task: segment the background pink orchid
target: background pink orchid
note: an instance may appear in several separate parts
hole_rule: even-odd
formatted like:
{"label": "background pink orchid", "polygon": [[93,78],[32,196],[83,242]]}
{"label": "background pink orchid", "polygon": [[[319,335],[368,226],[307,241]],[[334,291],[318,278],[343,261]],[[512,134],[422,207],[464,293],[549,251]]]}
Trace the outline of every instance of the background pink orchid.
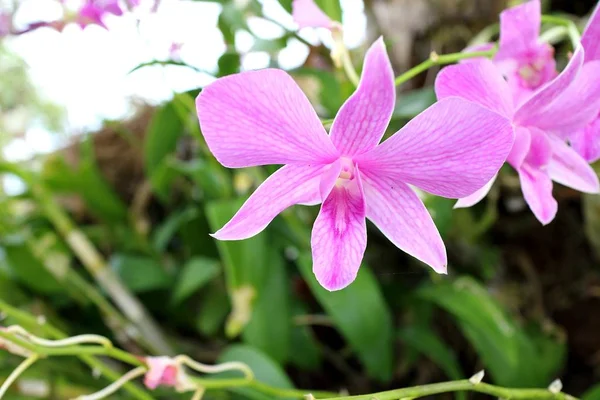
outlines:
{"label": "background pink orchid", "polygon": [[[584,50],[580,48],[560,75],[535,93],[518,107],[512,94],[513,88],[505,81],[499,68],[488,59],[444,68],[437,78],[435,88],[439,99],[455,96],[459,96],[495,111],[510,120],[515,130],[515,143],[507,161],[518,171],[525,200],[539,221],[546,224],[552,221],[557,211],[557,203],[552,194],[552,180],[583,192],[598,193],[600,189],[597,175],[582,157],[566,144],[566,138],[573,132],[589,123],[596,115],[600,101],[597,94],[600,90],[600,62],[590,62],[583,66]],[[456,207],[468,207],[480,201],[490,189],[492,182],[488,182],[486,186],[472,195],[459,200]]]}
{"label": "background pink orchid", "polygon": [[414,185],[436,195],[457,198],[469,195],[489,181],[503,163],[512,145],[513,135],[508,120],[476,104],[457,98],[444,99],[416,117],[391,138],[380,144],[394,108],[395,94],[393,71],[381,38],[367,51],[361,82],[355,93],[345,103],[334,120],[329,137],[306,97],[284,71],[270,69],[243,73],[223,78],[204,89],[197,99],[198,114],[203,134],[212,153],[225,167],[236,168],[268,164],[287,164],[264,182],[225,226],[213,235],[219,240],[238,240],[248,238],[262,231],[280,212],[294,204],[323,204],[312,231],[313,270],[320,284],[328,290],[343,289],[355,279],[366,247],[366,218],[370,219],[395,245],[442,273],[446,272],[446,251],[440,236],[423,203],[408,185]]}
{"label": "background pink orchid", "polygon": [[500,29],[499,48],[494,60],[507,79],[518,104],[527,98],[537,89],[557,76],[556,64],[554,58],[554,49],[550,44],[541,42],[539,38],[541,23],[541,0],[530,0],[504,11],[500,15]]}
{"label": "background pink orchid", "polygon": [[334,23],[317,5],[313,0],[293,0],[292,7],[292,15],[295,21],[298,25],[300,29],[308,27],[317,28],[324,28],[331,29]]}
{"label": "background pink orchid", "polygon": [[[589,162],[594,162],[600,159],[600,109],[598,109],[598,117],[583,129],[576,131],[570,138],[570,142],[574,149]],[[593,13],[584,32],[581,40],[585,53],[585,61],[586,63],[600,60],[600,3]]]}

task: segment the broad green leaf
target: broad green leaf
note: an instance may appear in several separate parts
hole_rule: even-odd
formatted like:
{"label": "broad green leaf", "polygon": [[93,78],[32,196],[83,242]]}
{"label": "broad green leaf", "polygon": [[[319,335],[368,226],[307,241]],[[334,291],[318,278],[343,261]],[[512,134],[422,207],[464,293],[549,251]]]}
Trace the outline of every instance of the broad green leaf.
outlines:
{"label": "broad green leaf", "polygon": [[315,2],[331,19],[335,21],[342,22],[342,11],[340,3],[340,0],[315,0]]}
{"label": "broad green leaf", "polygon": [[[289,389],[294,387],[292,382],[285,373],[281,366],[268,356],[259,350],[247,345],[231,345],[218,358],[219,363],[235,361],[243,362],[251,368],[257,380],[277,388]],[[230,372],[228,376],[233,375]]]}
{"label": "broad green leaf", "polygon": [[[291,343],[290,362],[300,368],[306,370],[316,370],[319,366],[321,362],[321,354],[316,340],[309,326],[292,326]],[[294,315],[305,315],[307,312],[300,301],[296,300],[294,307]]]}
{"label": "broad green leaf", "polygon": [[217,284],[213,284],[208,286],[203,297],[203,302],[196,323],[196,327],[198,331],[208,336],[215,336],[223,325],[226,318],[230,310],[230,304],[226,293],[223,287]]}
{"label": "broad green leaf", "polygon": [[232,192],[230,176],[225,169],[217,165],[212,164],[200,159],[195,159],[190,161],[181,161],[177,160],[172,163],[174,169],[180,173],[190,177],[198,187],[202,189],[205,198],[212,199],[219,199],[231,197]]}
{"label": "broad green leaf", "polygon": [[251,320],[243,332],[244,341],[266,353],[279,363],[285,363],[289,356],[291,336],[291,318],[289,298],[288,276],[283,259],[272,246],[267,260],[268,273],[264,282],[260,283]]}
{"label": "broad green leaf", "polygon": [[564,345],[542,335],[526,332],[504,313],[502,309],[486,290],[471,278],[463,277],[451,282],[445,282],[435,285],[429,285],[418,291],[419,297],[433,302],[453,315],[464,334],[477,351],[495,383],[505,386],[534,386],[546,385],[561,364],[564,356]]}
{"label": "broad green leaf", "polygon": [[172,303],[179,304],[201,288],[218,275],[220,271],[220,267],[218,261],[201,257],[197,257],[191,259],[185,264],[180,273],[172,294]]}
{"label": "broad green leaf", "polygon": [[383,297],[377,281],[366,265],[361,268],[355,281],[345,289],[334,292],[330,292],[321,287],[314,276],[312,269],[312,261],[309,255],[303,254],[298,261],[301,273],[319,302],[335,322],[337,327],[352,347],[366,368],[369,375],[382,381],[391,380],[393,365],[393,335],[392,316]]}
{"label": "broad green leaf", "polygon": [[178,141],[184,130],[184,124],[177,111],[176,106],[172,103],[168,103],[156,111],[150,122],[144,143],[144,156],[146,172],[154,190],[160,197],[167,198],[172,176],[168,174],[168,168],[167,157],[175,152]]}
{"label": "broad green leaf", "polygon": [[173,237],[181,227],[181,226],[197,217],[199,213],[198,209],[192,206],[182,210],[171,213],[165,221],[154,230],[152,241],[155,249],[160,252],[164,251]]}
{"label": "broad green leaf", "polygon": [[436,96],[433,88],[424,88],[410,91],[410,92],[401,93],[398,97],[392,116],[393,119],[402,119],[409,120],[422,112],[436,102]]}
{"label": "broad green leaf", "polygon": [[234,51],[227,51],[218,59],[218,76],[221,77],[239,72],[241,65],[241,59],[240,54]]}
{"label": "broad green leaf", "polygon": [[[55,276],[48,271],[44,264],[44,262],[33,253],[33,248],[29,246],[26,239],[18,238],[14,240],[5,240],[2,246],[6,263],[9,267],[11,272],[24,284],[35,291],[48,294],[53,293],[58,293],[62,291],[62,286]],[[63,266],[62,276],[65,275],[69,266]]]}
{"label": "broad green leaf", "polygon": [[130,289],[135,292],[143,292],[166,288],[170,286],[172,279],[158,262],[149,257],[126,254],[114,254],[110,260],[110,264],[113,269]]}
{"label": "broad green leaf", "polygon": [[[229,334],[233,336],[242,331],[244,340],[265,352],[277,360],[286,360],[289,352],[291,315],[289,309],[287,279],[282,256],[267,244],[267,231],[255,236],[255,237],[240,241],[217,241],[217,246],[224,264],[228,290],[233,306],[233,310],[228,323]],[[230,201],[215,201],[207,204],[207,215],[211,229],[215,231],[221,228],[237,211],[243,202],[242,199]]]}
{"label": "broad green leaf", "polygon": [[581,396],[581,400],[600,400],[600,384],[598,384],[588,390]]}
{"label": "broad green leaf", "polygon": [[[465,377],[461,369],[457,359],[453,351],[447,347],[437,335],[428,327],[424,327],[416,325],[410,325],[400,329],[398,333],[399,338],[410,347],[418,351],[437,364],[447,375],[452,380],[459,380]],[[455,397],[462,400],[466,399],[465,393],[459,392]]]}
{"label": "broad green leaf", "polygon": [[[266,236],[262,233],[249,239],[238,241],[216,241],[217,247],[224,265],[227,282],[230,290],[237,288],[248,283],[255,287],[266,278],[268,267],[265,262],[267,258],[267,249]],[[243,199],[232,200],[214,201],[206,204],[206,214],[211,230],[215,232],[225,225],[243,204]]]}
{"label": "broad green leaf", "polygon": [[294,0],[279,0],[279,2],[284,9],[289,13],[293,12],[292,11],[292,1]]}

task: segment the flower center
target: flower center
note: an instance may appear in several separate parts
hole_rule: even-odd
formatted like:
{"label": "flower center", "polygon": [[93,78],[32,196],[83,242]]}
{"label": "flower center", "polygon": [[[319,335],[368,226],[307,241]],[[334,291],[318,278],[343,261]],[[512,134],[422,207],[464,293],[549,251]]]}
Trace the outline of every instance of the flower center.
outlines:
{"label": "flower center", "polygon": [[354,179],[355,173],[354,171],[355,169],[353,161],[349,158],[345,157],[340,158],[341,164],[341,170],[337,180],[336,181],[336,186],[345,186],[346,184]]}

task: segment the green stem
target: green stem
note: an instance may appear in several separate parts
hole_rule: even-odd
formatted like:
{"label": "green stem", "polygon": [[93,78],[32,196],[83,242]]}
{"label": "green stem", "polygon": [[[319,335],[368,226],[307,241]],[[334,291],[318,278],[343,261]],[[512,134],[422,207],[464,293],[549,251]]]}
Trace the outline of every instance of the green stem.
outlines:
{"label": "green stem", "polygon": [[566,27],[569,36],[573,47],[575,49],[579,46],[581,39],[581,35],[577,26],[572,20],[563,17],[552,15],[542,15],[541,19],[542,23],[547,23]]}
{"label": "green stem", "polygon": [[492,58],[498,49],[494,48],[490,50],[464,53],[455,53],[443,55],[437,55],[436,53],[432,53],[429,58],[396,78],[395,81],[395,85],[398,86],[404,83],[432,67],[439,65],[445,65],[455,63],[461,60],[480,57]]}
{"label": "green stem", "polygon": [[[49,337],[56,339],[64,339],[68,336],[47,322],[40,324],[35,317],[21,310],[14,308],[0,299],[0,310],[9,317],[13,319],[22,326],[29,327],[30,330],[36,329],[40,329]],[[92,369],[98,371],[110,381],[114,382],[120,378],[121,374],[114,370],[103,362],[95,357],[91,354],[85,352],[73,354],[78,357]],[[141,400],[152,400],[153,398],[146,391],[131,383],[126,383],[122,388],[135,398]],[[113,349],[113,355],[117,355],[121,360],[129,363],[134,362],[141,365],[141,361],[133,356],[130,355],[124,356],[119,349]],[[0,331],[0,336],[10,340],[14,343],[16,342],[14,336],[1,335],[7,333]],[[27,349],[36,352],[41,348],[38,347],[31,347]],[[16,344],[26,346],[28,342],[20,342]],[[111,355],[107,353],[101,355]]]}
{"label": "green stem", "polygon": [[5,381],[0,388],[0,400],[6,393],[6,392],[10,386],[19,376],[39,359],[39,355],[33,354],[23,361],[9,376]]}
{"label": "green stem", "polygon": [[473,384],[468,380],[459,380],[457,381],[446,382],[393,390],[372,394],[352,396],[336,397],[332,397],[332,399],[339,400],[394,400],[404,398],[416,398],[444,393],[460,391],[471,391],[486,394],[507,400],[550,400],[554,399],[559,400],[573,400],[577,399],[565,393],[553,393],[546,389],[523,389],[498,387],[490,384],[482,383]]}

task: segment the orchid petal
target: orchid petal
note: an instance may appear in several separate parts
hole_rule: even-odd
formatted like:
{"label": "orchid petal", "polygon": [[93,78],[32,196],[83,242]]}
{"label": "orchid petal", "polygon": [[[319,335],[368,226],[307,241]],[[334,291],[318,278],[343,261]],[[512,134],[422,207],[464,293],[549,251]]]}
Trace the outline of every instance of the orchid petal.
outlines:
{"label": "orchid petal", "polygon": [[322,175],[330,166],[316,165],[311,166],[303,165],[287,165],[282,167],[261,184],[242,206],[232,219],[222,228],[213,235],[218,240],[239,240],[251,237],[261,232],[277,215],[290,206],[297,204],[318,204],[321,200],[319,188]]}
{"label": "orchid petal", "polygon": [[366,53],[362,75],[360,83],[356,91],[343,105],[334,120],[330,133],[331,139],[341,154],[351,156],[369,151],[377,145],[383,136],[391,118],[393,112],[395,100],[395,93],[394,76],[389,58],[382,38],[379,38]]}
{"label": "orchid petal", "polygon": [[355,179],[346,183],[334,187],[323,204],[313,227],[311,241],[313,264],[313,271],[319,283],[326,289],[332,291],[342,289],[350,284],[355,279],[363,257],[367,242],[364,195],[361,181],[360,173],[356,167]]}
{"label": "orchid petal", "polygon": [[550,143],[552,150],[552,158],[548,165],[548,173],[552,180],[579,191],[589,193],[600,193],[600,184],[597,175],[593,169],[575,150],[570,147],[562,140],[556,137],[550,137]]}
{"label": "orchid petal", "polygon": [[499,69],[489,59],[481,59],[469,63],[453,65],[444,68],[438,75],[435,82],[435,89],[438,99],[450,97],[460,97],[485,107],[502,115],[511,118],[514,112],[514,107],[511,92]]}
{"label": "orchid petal", "polygon": [[370,152],[360,156],[355,161],[361,165],[363,171],[373,171],[380,175],[392,176],[399,180],[416,186],[428,192],[445,197],[460,198],[470,195],[485,185],[498,171],[504,162],[512,146],[513,138],[513,130],[508,120],[496,113],[466,100],[456,97],[441,100],[413,119],[401,130]]}
{"label": "orchid petal", "polygon": [[320,28],[318,27],[327,28],[331,28],[332,24],[331,20],[316,4],[313,0],[293,0],[292,7],[292,17],[298,25],[300,29],[307,27]]}
{"label": "orchid petal", "polygon": [[337,159],[337,151],[331,142],[314,110],[306,97],[291,77],[282,70],[266,69],[232,75],[219,79],[204,89],[196,99],[197,110],[203,135],[211,151],[220,163],[227,167],[235,168],[271,164],[298,164],[329,163]]}
{"label": "orchid petal", "polygon": [[446,274],[447,259],[445,247],[441,237],[432,219],[423,203],[412,189],[404,183],[393,179],[368,172],[363,173],[365,196],[367,207],[367,216],[390,241],[407,253],[432,267],[436,272]]}
{"label": "orchid petal", "polygon": [[589,20],[586,28],[582,36],[581,41],[586,53],[585,58],[585,62],[596,60],[600,60],[600,4],[599,2]]}
{"label": "orchid petal", "polygon": [[529,128],[530,140],[530,148],[522,164],[526,164],[530,167],[535,168],[545,168],[551,160],[552,154],[552,147],[550,141],[550,136],[543,131],[535,128]]}
{"label": "orchid petal", "polygon": [[[597,118],[600,107],[600,78],[600,61],[592,61],[583,65],[577,77],[571,85],[563,91],[558,98],[547,106],[537,111],[535,115],[529,116],[529,123],[541,129],[552,132],[559,135],[564,139],[570,136],[575,132],[582,129]],[[535,123],[531,120],[535,117]]]}
{"label": "orchid petal", "polygon": [[486,185],[472,194],[468,196],[461,198],[455,203],[454,208],[467,208],[472,206],[480,202],[484,198],[485,198],[491,189],[498,175],[495,175]]}
{"label": "orchid petal", "polygon": [[540,31],[541,21],[541,5],[540,0],[531,0],[524,3],[506,10],[500,14],[500,28],[499,49],[495,58],[498,60],[509,58],[517,58],[528,51],[531,47],[536,45]]}
{"label": "orchid petal", "polygon": [[585,128],[577,132],[569,138],[572,147],[576,151],[587,161],[591,163],[595,162],[600,159],[600,117],[599,117]]}
{"label": "orchid petal", "polygon": [[515,127],[515,140],[512,148],[507,160],[513,168],[518,169],[525,160],[529,152],[531,145],[531,134],[527,128],[519,127]]}
{"label": "orchid petal", "polygon": [[523,193],[525,200],[536,217],[541,223],[545,225],[551,222],[554,218],[557,212],[558,205],[552,194],[552,189],[553,185],[551,180],[547,173],[541,170],[524,165],[519,171],[519,176]]}
{"label": "orchid petal", "polygon": [[516,112],[514,121],[521,126],[526,126],[528,125],[537,126],[546,109],[575,81],[583,65],[584,51],[582,47],[579,47],[563,71],[554,79],[538,90],[526,101],[522,104]]}

